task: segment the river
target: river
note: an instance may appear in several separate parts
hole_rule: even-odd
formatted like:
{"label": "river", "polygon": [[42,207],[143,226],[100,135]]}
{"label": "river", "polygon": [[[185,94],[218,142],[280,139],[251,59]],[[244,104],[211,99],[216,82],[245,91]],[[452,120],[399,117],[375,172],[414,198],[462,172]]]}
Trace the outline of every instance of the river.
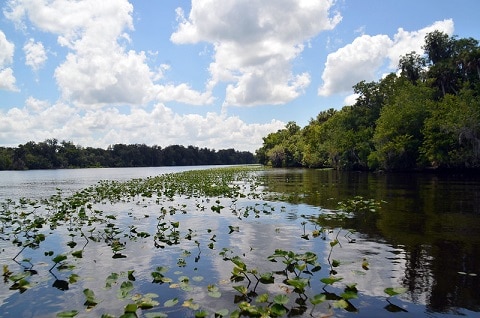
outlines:
{"label": "river", "polygon": [[[327,263],[328,245],[311,239],[293,243],[294,231],[303,226],[310,230],[324,224],[317,220],[323,211],[332,211],[338,208],[339,203],[354,198],[381,202],[381,208],[374,213],[360,214],[346,221],[348,231],[341,232],[340,247],[335,249],[335,256],[342,262],[338,269],[344,281],[355,282],[364,297],[362,301],[354,301],[356,317],[387,316],[395,312],[398,317],[427,316],[432,317],[480,316],[480,199],[480,179],[478,175],[455,173],[448,174],[412,173],[382,174],[305,169],[267,169],[262,175],[263,187],[271,196],[273,205],[286,211],[285,216],[275,216],[240,224],[242,236],[232,241],[230,236],[226,235],[225,244],[249,249],[251,261],[265,256],[265,251],[273,248],[272,235],[292,249],[314,249]],[[194,169],[205,169],[211,166],[197,167],[124,168],[62,170],[22,171],[0,171],[0,200],[23,197],[40,198],[55,194],[58,188],[69,193],[107,179],[120,181]],[[2,292],[0,288],[0,310],[16,314],[15,310],[28,296],[23,297],[13,291]],[[224,220],[209,218],[207,223],[200,217],[191,217],[182,221],[194,228],[209,225],[208,233],[225,227]],[[384,288],[403,286],[408,291],[395,301],[385,297]],[[212,262],[202,265],[206,268],[219,271],[214,276],[219,282],[228,279],[230,272],[222,273],[224,265]],[[159,262],[159,256],[148,255],[145,259],[145,274],[149,271],[152,265]],[[4,248],[0,256],[1,263],[7,262],[16,252],[8,252],[7,244],[1,244]],[[361,259],[368,260],[368,270],[358,270]],[[195,260],[195,271],[201,269],[200,252]],[[218,235],[214,244],[220,244],[222,238]],[[142,254],[138,254],[138,264],[142,265]],[[345,316],[350,313],[336,312],[336,316]],[[105,277],[112,268],[105,268]],[[201,260],[207,262],[205,251]]]}
{"label": "river", "polygon": [[97,168],[75,169],[39,170],[15,171],[0,171],[0,199],[25,197],[37,199],[47,197],[56,193],[57,189],[61,189],[64,193],[70,193],[95,184],[101,180],[111,180],[124,181],[135,178],[143,178],[162,174],[179,172],[188,170],[205,169],[219,167],[218,166],[189,166],[126,168]]}
{"label": "river", "polygon": [[332,170],[278,169],[267,175],[269,191],[289,194],[287,201],[335,209],[339,201],[358,196],[383,201],[381,212],[376,215],[352,219],[349,225],[357,232],[365,243],[359,247],[362,251],[353,253],[367,255],[377,254],[379,262],[387,269],[379,280],[391,279],[407,287],[411,300],[426,305],[426,313],[462,314],[463,309],[471,310],[468,315],[480,315],[480,236],[480,178],[479,174],[457,173],[434,174],[430,173],[403,173],[381,174],[358,172],[341,172]]}

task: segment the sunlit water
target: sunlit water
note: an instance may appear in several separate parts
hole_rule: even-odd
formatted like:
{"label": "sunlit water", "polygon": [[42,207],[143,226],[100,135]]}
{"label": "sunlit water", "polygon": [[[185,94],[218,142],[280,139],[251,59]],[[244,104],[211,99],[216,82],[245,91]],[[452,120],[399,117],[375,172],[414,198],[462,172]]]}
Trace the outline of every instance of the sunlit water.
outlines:
{"label": "sunlit water", "polygon": [[135,168],[107,168],[73,169],[41,170],[19,171],[0,171],[0,199],[5,198],[17,198],[22,197],[35,198],[44,198],[56,193],[57,188],[68,193],[96,184],[99,180],[114,180],[123,181],[135,178],[143,178],[168,173],[172,173],[190,170],[213,168],[217,166],[180,166],[176,167],[157,167]]}
{"label": "sunlit water", "polygon": [[[111,248],[102,242],[87,241],[77,233],[73,238],[67,235],[67,228],[51,233],[38,249],[26,249],[12,261],[20,249],[7,242],[1,242],[0,262],[17,271],[21,268],[37,272],[29,278],[33,287],[23,293],[9,289],[9,282],[0,287],[0,317],[50,317],[58,312],[76,309],[80,312],[77,317],[95,317],[107,312],[119,316],[127,302],[118,296],[118,286],[106,291],[105,280],[112,272],[123,273],[135,269],[134,294],[156,293],[161,304],[170,299],[192,298],[211,312],[231,306],[237,294],[230,286],[231,264],[217,256],[223,249],[244,257],[250,267],[261,270],[273,265],[264,260],[277,249],[316,252],[322,265],[320,277],[329,277],[328,261],[331,241],[337,236],[340,243],[332,252],[331,258],[341,260],[336,270],[345,283],[356,283],[361,296],[351,301],[356,313],[320,307],[314,316],[333,313],[335,317],[380,317],[393,315],[400,317],[453,317],[459,315],[480,316],[480,215],[480,180],[474,176],[448,175],[441,176],[410,174],[382,175],[328,171],[279,169],[264,172],[264,189],[276,194],[277,200],[269,202],[258,201],[258,207],[265,210],[257,218],[228,212],[217,214],[208,209],[191,211],[198,199],[184,198],[171,202],[155,203],[153,197],[97,207],[114,215],[125,228],[134,227],[137,232],[156,233],[160,206],[187,206],[188,214],[176,213],[174,220],[179,221],[182,238],[192,229],[192,240],[182,239],[178,245],[155,246],[152,236],[133,240],[123,239],[126,248],[121,252],[126,258],[114,259]],[[0,199],[24,197],[39,198],[55,194],[58,188],[70,193],[105,179],[126,180],[191,169],[177,168],[91,169],[13,172],[0,172]],[[318,226],[308,221],[337,206],[338,202],[355,196],[385,201],[379,213],[349,220],[348,230],[334,229],[318,238],[298,239],[303,232],[310,233]],[[187,291],[164,284],[152,283],[151,272],[158,266],[168,267],[167,276],[177,283],[189,276],[191,289]],[[63,253],[83,249],[83,257],[70,260],[75,270],[57,270],[46,252]],[[85,299],[82,291],[87,288],[95,291],[102,302],[89,311],[83,310]],[[318,293],[326,291],[335,296],[342,292],[342,285],[325,286],[317,280],[312,282],[312,289]],[[177,306],[160,310],[172,317],[193,315],[189,309]],[[406,294],[387,299],[384,288],[401,286],[409,288]],[[223,302],[208,295],[206,285],[220,286]],[[265,292],[277,290],[280,283],[262,286]],[[239,200],[235,209],[242,213],[242,206],[253,203]],[[77,282],[68,282],[73,272],[81,276]],[[75,248],[66,247],[70,239],[76,242]],[[368,259],[368,269],[363,269],[361,263]],[[128,279],[124,276],[118,279],[118,285]],[[229,226],[238,227],[238,231],[229,231]]]}

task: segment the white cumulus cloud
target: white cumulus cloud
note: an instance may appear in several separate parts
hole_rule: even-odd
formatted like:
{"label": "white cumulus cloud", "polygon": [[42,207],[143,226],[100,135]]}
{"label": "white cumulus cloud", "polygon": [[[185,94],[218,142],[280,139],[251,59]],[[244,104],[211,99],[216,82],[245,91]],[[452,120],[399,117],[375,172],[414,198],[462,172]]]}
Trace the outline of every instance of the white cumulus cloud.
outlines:
{"label": "white cumulus cloud", "polygon": [[341,16],[330,12],[333,6],[333,1],[288,0],[269,0],[254,2],[241,0],[235,1],[213,0],[193,0],[191,10],[187,18],[182,9],[177,9],[178,28],[171,36],[172,41],[179,44],[205,42],[211,43],[214,48],[213,61],[209,68],[211,77],[208,88],[212,89],[220,82],[227,82],[225,105],[238,105],[249,106],[261,104],[278,104],[285,103],[299,96],[310,83],[310,75],[306,73],[292,74],[292,61],[304,50],[304,43],[322,31],[332,29],[341,21]]}
{"label": "white cumulus cloud", "polygon": [[431,25],[416,31],[409,32],[404,30],[403,28],[399,28],[396,34],[394,35],[393,44],[388,53],[388,58],[390,61],[390,67],[393,69],[397,68],[400,56],[402,56],[413,51],[417,52],[419,54],[423,53],[422,47],[424,44],[425,37],[427,34],[436,30],[440,31],[452,36],[454,32],[454,23],[452,19],[445,19],[447,20],[437,21]]}
{"label": "white cumulus cloud", "polygon": [[160,103],[156,104],[149,110],[133,107],[129,113],[120,113],[116,107],[107,107],[100,109],[91,109],[82,114],[78,113],[76,108],[61,102],[51,104],[47,101],[37,99],[29,97],[24,108],[13,108],[4,113],[0,112],[0,143],[15,145],[33,140],[40,141],[50,138],[71,141],[81,145],[106,148],[110,144],[120,143],[127,144],[140,143],[150,145],[158,145],[164,147],[175,144],[184,145],[192,145],[214,149],[223,149],[232,148],[239,150],[254,151],[262,145],[262,138],[271,132],[284,128],[285,123],[277,120],[262,124],[247,124],[238,117],[210,112],[204,115],[192,114],[181,115],[176,113],[171,109]]}
{"label": "white cumulus cloud", "polygon": [[15,47],[13,43],[7,40],[6,36],[1,29],[0,32],[0,90],[19,91],[15,84],[16,80],[11,67],[6,67],[13,62],[14,50]]}
{"label": "white cumulus cloud", "polygon": [[42,42],[35,42],[34,39],[29,39],[29,41],[25,44],[23,48],[25,55],[26,59],[25,64],[31,67],[35,72],[43,66],[47,59],[47,57],[44,46],[43,46]]}
{"label": "white cumulus cloud", "polygon": [[351,43],[328,55],[325,65],[325,69],[322,75],[323,85],[319,90],[319,95],[324,96],[328,96],[338,92],[342,92],[349,91],[355,83],[365,80],[369,81],[375,79],[377,70],[384,64],[385,57],[392,42],[387,35],[379,35],[375,36],[363,35],[358,37]]}
{"label": "white cumulus cloud", "polygon": [[[122,104],[143,105],[159,97],[161,101],[172,100],[197,104],[204,104],[213,101],[209,95],[196,92],[183,83],[177,88],[171,90],[172,83],[165,87],[156,83],[161,77],[158,66],[151,69],[147,62],[146,52],[129,50],[128,46],[131,40],[128,32],[134,29],[132,18],[133,6],[126,0],[85,0],[81,1],[59,0],[10,0],[4,15],[16,24],[25,27],[26,18],[36,28],[56,35],[58,44],[70,50],[65,59],[56,69],[54,76],[65,101],[71,101],[78,107],[89,109]],[[27,54],[27,62],[33,67],[39,65],[40,59],[33,60],[34,52],[32,48]],[[169,96],[164,95],[169,92],[173,93]],[[38,43],[36,48],[38,53]]]}
{"label": "white cumulus cloud", "polygon": [[[318,90],[319,96],[328,96],[339,93],[352,92],[352,86],[363,80],[369,81],[378,80],[387,71],[393,71],[397,68],[400,56],[404,55],[413,51],[419,53],[423,52],[422,48],[426,34],[435,30],[441,31],[451,36],[453,34],[454,26],[452,19],[439,21],[417,31],[409,32],[401,28],[397,32],[392,39],[387,35],[378,35],[372,36],[364,34],[358,37],[351,43],[328,55],[322,76],[323,84]],[[387,70],[383,69],[387,62]],[[353,101],[350,97],[349,102]]]}

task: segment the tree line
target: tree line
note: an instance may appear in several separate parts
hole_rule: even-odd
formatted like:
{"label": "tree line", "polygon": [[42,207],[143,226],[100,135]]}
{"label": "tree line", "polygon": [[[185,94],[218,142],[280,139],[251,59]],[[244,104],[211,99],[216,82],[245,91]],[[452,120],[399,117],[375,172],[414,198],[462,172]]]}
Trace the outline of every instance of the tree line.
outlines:
{"label": "tree line", "polygon": [[110,167],[184,166],[191,165],[216,165],[247,164],[256,163],[255,156],[250,152],[231,149],[215,150],[190,146],[173,145],[163,148],[159,146],[148,146],[144,144],[113,144],[106,149],[80,146],[68,141],[59,142],[55,139],[48,139],[42,142],[28,142],[17,147],[0,147],[0,170],[56,169],[65,168]]}
{"label": "tree line", "polygon": [[321,112],[303,128],[292,121],[286,127],[263,138],[263,146],[256,151],[258,162],[276,167],[332,167],[338,169],[361,170],[409,170],[433,168],[444,169],[480,169],[480,47],[477,39],[451,37],[439,31],[426,34],[422,55],[412,52],[400,58],[397,72],[389,75],[378,81],[357,83],[353,88],[358,97],[354,105],[346,106],[339,110],[331,109]]}

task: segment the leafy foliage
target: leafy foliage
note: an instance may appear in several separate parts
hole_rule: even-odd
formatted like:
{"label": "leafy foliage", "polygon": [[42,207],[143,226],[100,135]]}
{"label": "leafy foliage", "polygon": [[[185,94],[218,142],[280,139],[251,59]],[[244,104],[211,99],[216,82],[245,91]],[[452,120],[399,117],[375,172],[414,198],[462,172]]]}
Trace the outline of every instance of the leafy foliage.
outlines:
{"label": "leafy foliage", "polygon": [[337,110],[331,109],[321,112],[302,129],[290,121],[285,128],[264,137],[262,147],[255,152],[260,163],[277,167],[303,166],[308,167],[329,167],[337,169],[362,170],[408,170],[428,168],[480,168],[480,47],[478,41],[472,38],[458,39],[438,31],[433,31],[425,36],[424,54],[408,53],[400,58],[398,75],[393,72],[377,82],[358,82],[353,89],[358,96],[355,104]]}
{"label": "leafy foliage", "polygon": [[121,144],[112,145],[105,149],[80,146],[66,140],[59,143],[57,139],[49,139],[38,143],[31,141],[14,148],[0,147],[0,170],[54,169],[63,168],[110,167],[131,167],[164,166],[206,165],[219,164],[248,164],[255,163],[254,155],[249,152],[230,149],[215,150],[190,146],[186,147],[178,145],[172,145],[164,148],[157,146],[148,146],[144,144],[133,144],[129,145]]}

